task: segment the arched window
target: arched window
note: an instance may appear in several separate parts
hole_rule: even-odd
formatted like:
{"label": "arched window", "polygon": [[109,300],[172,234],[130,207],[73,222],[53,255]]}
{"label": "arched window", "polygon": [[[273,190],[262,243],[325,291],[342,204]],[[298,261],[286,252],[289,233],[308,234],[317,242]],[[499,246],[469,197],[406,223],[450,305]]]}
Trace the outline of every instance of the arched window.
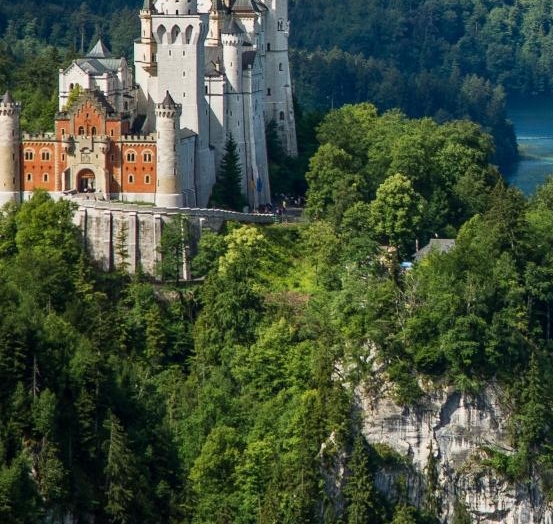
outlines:
{"label": "arched window", "polygon": [[27,173],[26,178],[28,182],[32,181],[32,175],[31,173]]}
{"label": "arched window", "polygon": [[49,174],[48,173],[44,173],[43,176],[43,182],[47,183],[49,178]]}
{"label": "arched window", "polygon": [[151,176],[148,174],[144,176],[144,183],[147,184],[151,184]]}
{"label": "arched window", "polygon": [[147,163],[151,163],[152,161],[152,155],[151,151],[144,151],[143,154],[143,162]]}
{"label": "arched window", "polygon": [[281,111],[279,114],[279,118],[281,121],[285,120],[285,115],[284,111]]}
{"label": "arched window", "polygon": [[91,133],[92,135],[96,135],[97,134],[97,130],[95,126],[94,125],[91,129]]}
{"label": "arched window", "polygon": [[157,30],[156,34],[157,38],[157,43],[166,43],[167,41],[167,31],[164,25],[160,25]]}
{"label": "arched window", "polygon": [[136,160],[136,153],[133,151],[128,151],[126,155],[126,158],[127,162],[135,162]]}
{"label": "arched window", "polygon": [[33,160],[34,158],[34,151],[32,150],[25,150],[24,153],[24,159],[27,160]]}
{"label": "arched window", "polygon": [[129,184],[133,184],[134,182],[134,176],[133,174],[129,174],[128,176],[128,180]]}
{"label": "arched window", "polygon": [[186,44],[190,44],[192,39],[193,28],[190,24],[186,29],[185,36],[185,40]]}
{"label": "arched window", "polygon": [[171,43],[177,43],[177,41],[179,38],[181,34],[181,30],[180,29],[176,24],[172,29],[171,34]]}
{"label": "arched window", "polygon": [[50,151],[48,150],[41,150],[41,160],[44,161],[49,161],[50,159]]}
{"label": "arched window", "polygon": [[79,126],[78,131],[78,135],[80,135],[81,136],[85,134],[85,131],[83,126]]}

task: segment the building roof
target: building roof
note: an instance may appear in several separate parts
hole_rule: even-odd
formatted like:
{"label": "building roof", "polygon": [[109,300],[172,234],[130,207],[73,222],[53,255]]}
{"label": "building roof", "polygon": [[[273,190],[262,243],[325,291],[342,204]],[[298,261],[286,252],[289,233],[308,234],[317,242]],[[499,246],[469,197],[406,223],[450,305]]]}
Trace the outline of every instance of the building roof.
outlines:
{"label": "building roof", "polygon": [[5,104],[13,104],[13,99],[9,91],[5,91],[7,92],[1,97],[0,101]]}
{"label": "building roof", "polygon": [[167,89],[166,94],[164,99],[161,103],[161,106],[165,109],[172,109],[176,108],[176,104],[174,100],[171,96],[168,90]]}
{"label": "building roof", "polygon": [[440,253],[446,253],[450,251],[455,245],[455,239],[450,239],[432,238],[428,244],[416,252],[414,256],[415,260],[419,261],[428,255],[433,251]]}
{"label": "building roof", "polygon": [[116,73],[117,71],[125,66],[126,62],[125,58],[115,58],[100,39],[84,58],[74,60],[72,64],[65,70],[68,71],[74,63],[84,72],[91,75],[102,75],[106,73]]}
{"label": "building roof", "polygon": [[258,0],[234,0],[234,1],[231,7],[232,11],[237,12],[260,12],[268,10],[266,6],[262,1]]}
{"label": "building roof", "polygon": [[226,21],[226,22],[221,32],[223,34],[243,34],[244,32],[236,23],[236,22],[233,17]]}
{"label": "building roof", "polygon": [[86,56],[88,58],[101,58],[99,59],[108,58],[112,58],[112,53],[103,42],[100,38],[95,45],[88,53]]}

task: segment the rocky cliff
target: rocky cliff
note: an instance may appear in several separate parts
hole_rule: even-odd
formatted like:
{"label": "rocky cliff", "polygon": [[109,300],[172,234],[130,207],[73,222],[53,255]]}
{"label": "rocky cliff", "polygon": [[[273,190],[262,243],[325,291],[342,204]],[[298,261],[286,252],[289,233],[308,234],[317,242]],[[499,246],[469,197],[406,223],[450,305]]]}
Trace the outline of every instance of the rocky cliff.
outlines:
{"label": "rocky cliff", "polygon": [[438,388],[429,393],[414,407],[399,406],[394,402],[392,390],[384,387],[379,395],[360,389],[356,392],[363,418],[363,433],[368,443],[385,445],[401,457],[405,467],[382,467],[374,479],[377,487],[389,500],[397,499],[402,488],[413,505],[420,507],[432,499],[443,523],[452,523],[455,511],[464,506],[474,523],[485,524],[500,523],[511,524],[551,524],[553,520],[553,508],[540,489],[539,479],[525,482],[512,482],[498,474],[489,464],[490,452],[511,455],[516,451],[510,445],[508,426],[508,411],[501,401],[502,393],[498,386],[491,385],[476,397],[448,388]]}

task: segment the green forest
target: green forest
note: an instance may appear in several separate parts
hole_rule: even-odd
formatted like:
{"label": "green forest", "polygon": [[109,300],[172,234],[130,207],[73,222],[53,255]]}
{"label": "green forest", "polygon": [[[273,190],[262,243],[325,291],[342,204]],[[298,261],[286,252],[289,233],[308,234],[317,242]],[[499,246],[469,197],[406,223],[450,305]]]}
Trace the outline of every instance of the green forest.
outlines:
{"label": "green forest", "polygon": [[[371,364],[376,360],[399,405],[417,406],[430,387],[448,386],[475,396],[491,381],[503,389],[513,453],[490,448],[483,465],[499,478],[523,485],[536,484],[549,502],[553,496],[553,368],[552,364],[553,246],[553,179],[528,198],[504,183],[498,165],[517,157],[513,130],[505,117],[506,95],[551,94],[553,71],[550,66],[553,8],[546,1],[408,0],[331,2],[322,0],[290,4],[300,159],[284,159],[273,129],[268,130],[274,191],[306,188],[305,220],[260,227],[227,222],[219,232],[203,229],[192,261],[193,283],[180,282],[170,253],[186,229],[186,216],[164,231],[162,282],[127,274],[125,264],[107,274],[90,262],[72,218],[74,206],[39,192],[21,205],[8,205],[0,211],[0,522],[7,524],[276,524],[438,524],[441,510],[435,471],[423,471],[427,495],[416,507],[410,504],[406,486],[398,481],[396,496],[386,498],[375,483],[379,472],[393,468],[407,476],[414,466],[386,445],[368,445],[363,437],[358,388],[380,388]],[[28,131],[50,128],[57,103],[57,71],[102,35],[115,52],[129,55],[138,28],[135,3],[101,0],[76,5],[65,0],[37,3],[24,0],[0,3],[0,89],[10,88],[24,104],[23,125]],[[433,252],[408,271],[401,266],[417,249],[436,237],[455,239],[455,247],[446,253]],[[470,524],[468,509],[459,501],[449,523]]]}

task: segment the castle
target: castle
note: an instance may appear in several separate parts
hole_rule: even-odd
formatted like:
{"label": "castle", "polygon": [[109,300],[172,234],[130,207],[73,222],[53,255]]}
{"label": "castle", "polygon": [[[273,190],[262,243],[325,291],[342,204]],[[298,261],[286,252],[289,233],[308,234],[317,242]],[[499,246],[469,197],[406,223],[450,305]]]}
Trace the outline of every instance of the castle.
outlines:
{"label": "castle", "polygon": [[288,37],[287,0],[215,0],[205,7],[196,0],[145,0],[140,12],[141,34],[134,44],[134,71],[124,58],[115,58],[100,40],[84,58],[75,60],[68,68],[59,71],[59,110],[55,119],[55,132],[37,135],[21,134],[19,124],[20,106],[7,92],[0,100],[0,203],[28,198],[34,189],[43,188],[56,197],[90,192],[102,200],[144,201],[165,207],[206,207],[221,159],[231,136],[236,144],[242,171],[242,191],[250,207],[255,208],[270,201],[270,194],[265,130],[268,122],[274,121],[285,152],[294,157],[297,150],[288,56]]}

